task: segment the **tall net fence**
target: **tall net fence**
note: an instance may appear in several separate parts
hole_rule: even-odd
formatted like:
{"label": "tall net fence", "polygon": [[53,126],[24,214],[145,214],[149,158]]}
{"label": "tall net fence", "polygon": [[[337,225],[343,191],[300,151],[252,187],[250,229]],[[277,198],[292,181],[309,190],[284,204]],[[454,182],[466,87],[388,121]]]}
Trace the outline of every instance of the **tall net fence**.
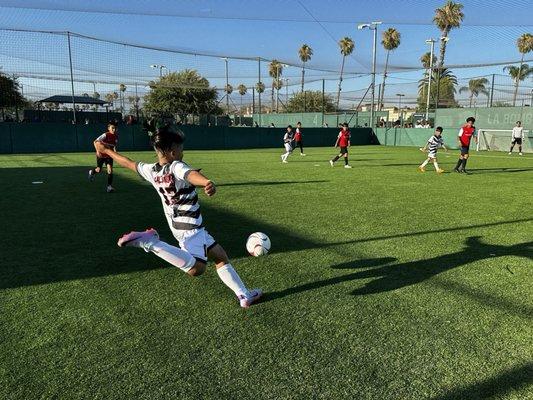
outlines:
{"label": "tall net fence", "polygon": [[[79,104],[75,107],[81,112],[117,112],[123,115],[143,115],[145,97],[150,91],[150,84],[170,72],[194,70],[207,79],[217,93],[217,101],[225,114],[251,115],[259,111],[263,113],[285,113],[290,100],[302,91],[302,63],[281,60],[281,68],[274,74],[269,66],[272,59],[219,54],[198,53],[191,49],[159,48],[122,43],[71,33],[0,29],[0,72],[16,79],[25,98],[29,102],[26,108],[69,111],[73,106],[72,102],[45,101],[52,96],[77,96],[102,100],[105,104]],[[452,98],[434,89],[439,80],[432,83],[429,108],[456,107],[533,106],[533,85],[531,76],[519,82],[519,87],[501,64],[501,74],[476,75],[476,69],[469,65],[455,65],[451,73],[459,71],[468,77],[455,78]],[[371,75],[370,70],[358,71],[349,68],[343,73],[342,89],[339,93],[339,70],[327,65],[322,67],[307,66],[305,72],[304,91],[318,91],[334,105],[338,99],[338,110],[368,111],[371,97],[370,83]],[[424,69],[416,66],[397,68],[392,65],[384,86],[382,66],[376,75],[375,97],[378,110],[399,109],[406,107],[424,109],[427,98],[427,76]],[[469,87],[472,80],[483,80],[483,90],[474,92]],[[264,82],[265,90],[260,95],[256,89],[256,83]],[[241,94],[237,89],[241,84],[247,89]],[[226,90],[227,83],[234,89],[230,94]],[[412,78],[413,71],[420,77]]]}

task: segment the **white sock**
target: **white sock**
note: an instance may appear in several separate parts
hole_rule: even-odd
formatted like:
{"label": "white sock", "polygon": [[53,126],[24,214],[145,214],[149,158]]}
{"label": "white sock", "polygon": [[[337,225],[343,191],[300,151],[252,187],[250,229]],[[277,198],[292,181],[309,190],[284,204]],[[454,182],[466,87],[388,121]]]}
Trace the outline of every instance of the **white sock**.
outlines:
{"label": "white sock", "polygon": [[220,278],[226,286],[230,288],[237,296],[243,295],[249,298],[250,293],[231,264],[228,263],[221,267],[222,268],[217,268],[217,272]]}
{"label": "white sock", "polygon": [[153,253],[167,262],[180,269],[185,272],[187,272],[193,267],[195,263],[195,259],[192,255],[185,251],[177,247],[168,244],[168,243],[159,240],[148,244],[145,248],[145,250]]}
{"label": "white sock", "polygon": [[422,169],[423,168],[428,164],[429,160],[430,159],[426,159],[421,165]]}
{"label": "white sock", "polygon": [[437,170],[438,172],[439,168],[437,161],[436,160],[433,162],[435,169],[436,170]]}

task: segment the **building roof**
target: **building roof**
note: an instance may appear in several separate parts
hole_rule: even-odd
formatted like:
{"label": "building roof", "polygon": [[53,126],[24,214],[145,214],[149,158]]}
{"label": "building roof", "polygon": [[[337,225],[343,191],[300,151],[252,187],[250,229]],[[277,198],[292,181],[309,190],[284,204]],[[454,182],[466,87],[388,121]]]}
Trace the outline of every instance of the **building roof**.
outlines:
{"label": "building roof", "polygon": [[[66,95],[56,95],[37,101],[43,103],[68,103],[73,104],[73,97]],[[102,105],[107,104],[107,102],[92,97],[86,96],[74,96],[74,102],[77,104],[81,104]]]}

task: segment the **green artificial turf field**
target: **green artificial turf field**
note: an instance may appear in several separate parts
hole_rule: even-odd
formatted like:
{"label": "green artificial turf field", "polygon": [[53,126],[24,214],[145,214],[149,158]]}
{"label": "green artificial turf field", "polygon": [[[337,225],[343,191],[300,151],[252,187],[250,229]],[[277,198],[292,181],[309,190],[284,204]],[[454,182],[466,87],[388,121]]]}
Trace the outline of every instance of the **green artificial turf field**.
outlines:
{"label": "green artificial turf field", "polygon": [[[164,240],[172,241],[156,191],[131,172],[117,167],[113,194],[106,194],[104,174],[90,184],[85,174],[94,161],[94,154],[0,155],[2,226],[0,276],[0,399],[96,398],[101,399],[416,399],[533,399],[533,157],[492,153],[473,153],[468,165],[472,175],[436,174],[430,164],[423,175],[415,169],[425,156],[414,148],[351,147],[351,170],[342,168],[342,161],[332,169],[327,161],[334,153],[332,148],[306,148],[307,157],[291,156],[289,165],[278,162],[282,149],[230,151],[185,152],[185,159],[218,183],[218,194],[212,198],[199,194],[206,227],[226,249],[246,284],[265,290],[264,301],[243,311],[230,291],[219,280],[212,266],[205,275],[194,279],[140,249],[116,247],[117,237],[128,231],[156,227]],[[245,254],[245,238],[256,230],[267,233],[272,241],[271,254],[256,259]],[[458,151],[439,152],[440,165],[449,172],[455,164]],[[153,152],[126,153],[134,159],[154,161]]]}

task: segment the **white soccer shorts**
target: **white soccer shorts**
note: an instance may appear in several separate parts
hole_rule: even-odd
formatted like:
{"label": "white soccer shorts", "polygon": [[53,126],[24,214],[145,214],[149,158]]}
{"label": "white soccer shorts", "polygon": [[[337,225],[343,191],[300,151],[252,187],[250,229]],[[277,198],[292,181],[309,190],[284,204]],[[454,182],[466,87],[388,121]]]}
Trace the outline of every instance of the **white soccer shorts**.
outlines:
{"label": "white soccer shorts", "polygon": [[203,228],[188,230],[181,230],[171,229],[174,236],[177,240],[181,249],[186,251],[198,260],[206,262],[207,260],[207,251],[216,244],[215,239]]}
{"label": "white soccer shorts", "polygon": [[284,143],[284,148],[285,146],[286,152],[292,153],[291,152],[293,151],[292,147],[290,143]]}

